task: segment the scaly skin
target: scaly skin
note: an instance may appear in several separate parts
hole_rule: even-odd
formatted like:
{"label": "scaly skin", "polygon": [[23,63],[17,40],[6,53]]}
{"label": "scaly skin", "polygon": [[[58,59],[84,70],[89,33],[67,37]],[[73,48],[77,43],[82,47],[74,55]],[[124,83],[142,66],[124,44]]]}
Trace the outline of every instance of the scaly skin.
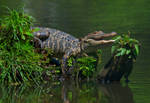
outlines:
{"label": "scaly skin", "polygon": [[[105,37],[103,31],[95,32],[86,36],[80,40],[71,35],[59,30],[49,28],[37,27],[40,29],[37,32],[33,32],[34,36],[34,39],[38,40],[41,46],[41,48],[49,48],[53,50],[55,54],[64,54],[62,61],[62,71],[65,76],[66,71],[65,71],[67,59],[71,56],[76,56],[82,52],[80,51],[84,51],[85,48],[91,44],[102,44],[115,42],[112,40],[101,40]],[[106,37],[113,36],[117,34],[115,33],[109,33],[111,34],[107,34]],[[97,41],[97,39],[100,40],[102,41]],[[33,30],[34,31],[34,28],[32,28]],[[95,37],[95,39],[92,38]],[[90,43],[87,43],[88,42]]]}

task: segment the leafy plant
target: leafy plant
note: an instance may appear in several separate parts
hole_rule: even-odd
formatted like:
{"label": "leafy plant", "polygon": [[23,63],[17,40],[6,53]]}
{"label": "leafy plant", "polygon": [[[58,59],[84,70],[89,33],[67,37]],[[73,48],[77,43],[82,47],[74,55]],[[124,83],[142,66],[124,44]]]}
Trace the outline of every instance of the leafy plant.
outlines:
{"label": "leafy plant", "polygon": [[118,57],[121,56],[126,56],[124,55],[128,56],[129,60],[131,58],[136,59],[136,58],[139,54],[139,47],[140,45],[138,40],[132,38],[131,39],[129,35],[122,35],[115,38],[115,43],[113,45],[111,50],[112,54],[116,54],[114,55]]}
{"label": "leafy plant", "polygon": [[96,63],[96,59],[92,57],[82,57],[77,59],[78,65],[80,69],[82,75],[86,77],[88,77],[92,76],[93,72],[94,74]]}
{"label": "leafy plant", "polygon": [[67,62],[67,64],[69,67],[73,66],[73,61],[75,61],[74,57],[70,57]]}
{"label": "leafy plant", "polygon": [[34,48],[33,45],[31,45],[30,41],[33,37],[32,32],[30,28],[32,26],[32,22],[33,20],[31,16],[29,16],[22,11],[12,10],[9,9],[9,13],[8,15],[1,19],[0,28],[0,72],[0,82],[6,82],[10,83],[15,82],[22,83],[20,82],[34,81],[38,79],[39,80],[41,76],[42,72],[42,69],[39,62],[42,57],[41,55],[34,52]]}
{"label": "leafy plant", "polygon": [[[32,32],[30,28],[32,25],[33,18],[30,16],[26,14],[22,11],[13,10],[7,9],[9,10],[9,14],[3,17],[5,18],[2,18],[1,23],[1,37],[2,37],[1,39],[5,41],[6,40],[6,41],[10,41],[10,43],[13,41],[21,40],[25,40],[25,39],[27,40],[28,38],[33,36],[31,32]],[[7,40],[8,38],[11,40]]]}

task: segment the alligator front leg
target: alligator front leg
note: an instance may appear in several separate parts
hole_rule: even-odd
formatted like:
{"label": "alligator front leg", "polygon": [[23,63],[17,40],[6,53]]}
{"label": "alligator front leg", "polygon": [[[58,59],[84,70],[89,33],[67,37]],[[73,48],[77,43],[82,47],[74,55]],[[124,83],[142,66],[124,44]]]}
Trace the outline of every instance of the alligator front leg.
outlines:
{"label": "alligator front leg", "polygon": [[67,51],[63,57],[61,66],[63,75],[66,75],[67,71],[66,72],[67,68],[67,61],[72,54],[72,50],[68,50],[70,51]]}

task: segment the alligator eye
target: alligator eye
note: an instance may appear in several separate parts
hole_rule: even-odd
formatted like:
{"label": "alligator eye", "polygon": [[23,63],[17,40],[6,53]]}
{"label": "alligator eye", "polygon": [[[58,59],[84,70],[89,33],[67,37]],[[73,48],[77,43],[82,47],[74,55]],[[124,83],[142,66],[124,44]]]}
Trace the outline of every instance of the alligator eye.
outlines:
{"label": "alligator eye", "polygon": [[37,32],[37,37],[39,37],[40,36],[40,32]]}

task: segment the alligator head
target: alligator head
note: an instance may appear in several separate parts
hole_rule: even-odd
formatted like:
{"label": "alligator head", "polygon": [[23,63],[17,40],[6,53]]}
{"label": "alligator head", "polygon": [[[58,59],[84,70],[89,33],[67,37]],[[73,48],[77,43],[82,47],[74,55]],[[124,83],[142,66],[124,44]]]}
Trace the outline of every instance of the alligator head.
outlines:
{"label": "alligator head", "polygon": [[100,45],[113,43],[115,40],[105,40],[105,38],[110,37],[116,36],[118,34],[116,32],[106,33],[105,33],[102,31],[97,31],[93,33],[91,33],[87,35],[83,38],[80,39],[81,45],[82,50],[83,50],[88,47],[91,46],[95,46]]}

